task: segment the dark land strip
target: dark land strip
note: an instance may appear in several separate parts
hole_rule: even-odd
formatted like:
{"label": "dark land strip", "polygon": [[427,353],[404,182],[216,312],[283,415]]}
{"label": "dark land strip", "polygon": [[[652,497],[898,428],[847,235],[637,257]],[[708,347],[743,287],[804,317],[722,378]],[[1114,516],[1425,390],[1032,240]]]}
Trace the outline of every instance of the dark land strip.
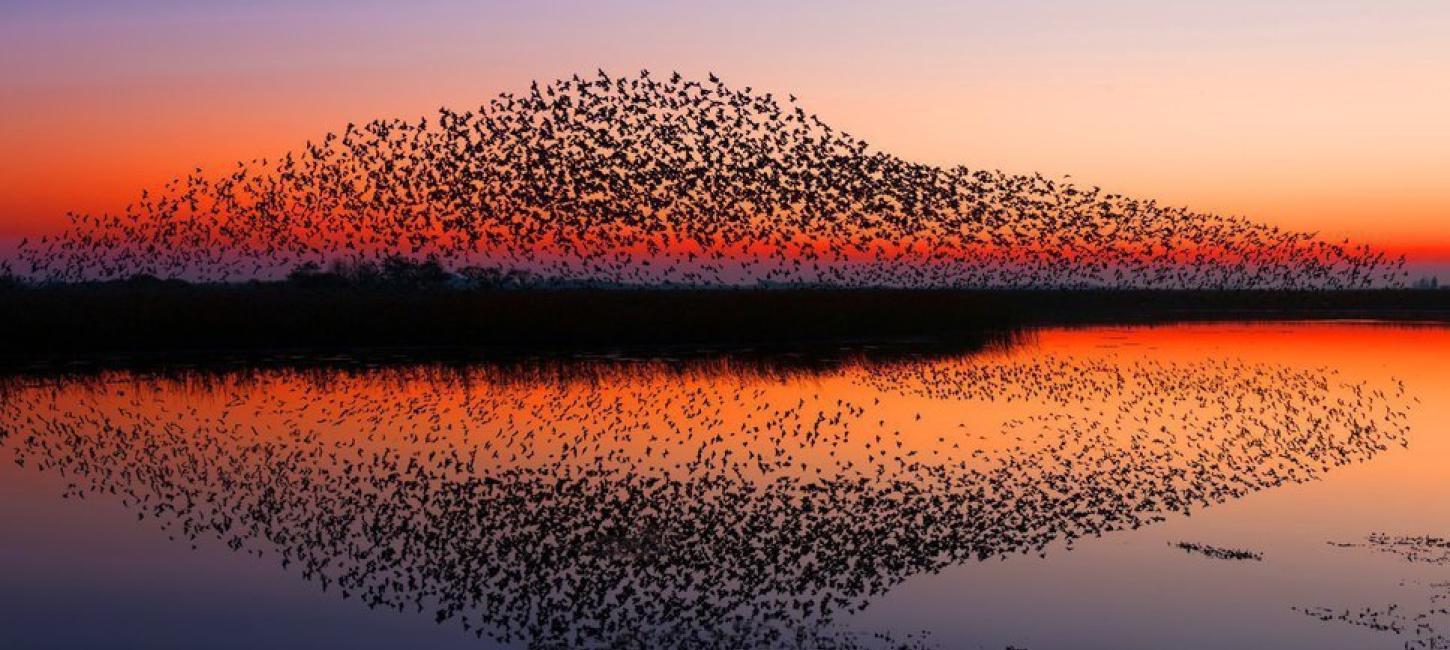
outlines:
{"label": "dark land strip", "polygon": [[1450,290],[1294,291],[1018,290],[1010,291],[782,288],[778,289],[500,289],[301,287],[288,284],[200,285],[156,281],[0,289],[0,368],[84,362],[100,359],[316,358],[340,354],[383,360],[422,357],[439,360],[565,354],[698,356],[722,352],[756,357],[816,359],[835,357],[955,354],[1005,343],[1036,327],[1205,322],[1365,319],[1406,325],[1450,323]]}

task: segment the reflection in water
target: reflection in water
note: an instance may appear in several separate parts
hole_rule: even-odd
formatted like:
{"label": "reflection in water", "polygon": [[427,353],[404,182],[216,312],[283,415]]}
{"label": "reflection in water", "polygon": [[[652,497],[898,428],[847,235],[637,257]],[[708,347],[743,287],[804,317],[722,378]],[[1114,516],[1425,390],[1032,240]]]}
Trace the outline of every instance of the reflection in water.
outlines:
{"label": "reflection in water", "polygon": [[1441,565],[1450,564],[1450,539],[1428,536],[1402,536],[1383,533],[1372,533],[1363,544],[1341,544],[1342,547],[1358,547],[1369,548],[1401,557],[1406,561]]}
{"label": "reflection in water", "polygon": [[282,565],[350,599],[460,623],[478,635],[538,647],[868,647],[924,644],[922,637],[854,634],[837,622],[909,577],[955,564],[1021,553],[1047,554],[1050,545],[1143,525],[1281,484],[1307,481],[1405,442],[1407,398],[1402,383],[1349,379],[1330,369],[1219,359],[1183,361],[1105,356],[1050,355],[1027,358],[988,356],[840,368],[819,375],[769,379],[754,374],[662,372],[649,363],[601,364],[584,376],[476,374],[423,368],[300,374],[281,369],[206,378],[148,378],[119,372],[57,385],[12,386],[0,394],[0,440],[20,465],[69,477],[69,495],[117,494],[138,514],[187,539],[218,538],[235,550],[278,557]]}
{"label": "reflection in water", "polygon": [[[1445,616],[1450,611],[1443,607],[1436,607],[1421,611],[1408,611],[1397,605],[1393,604],[1382,608],[1368,607],[1357,609],[1337,609],[1326,607],[1295,608],[1296,610],[1325,622],[1337,621],[1351,625],[1394,634],[1401,637],[1409,636],[1402,646],[1406,650],[1429,650],[1450,648],[1450,637],[1431,622],[1432,617]],[[1445,598],[1450,592],[1450,586],[1441,584],[1437,586],[1442,593],[1431,596],[1432,600]]]}
{"label": "reflection in water", "polygon": [[[1440,581],[1419,585],[1419,606],[1394,603],[1388,605],[1351,608],[1339,608],[1322,606],[1298,607],[1293,609],[1325,622],[1336,621],[1395,635],[1404,639],[1402,647],[1408,650],[1429,650],[1450,648],[1450,582]],[[1340,543],[1333,546],[1349,549],[1370,549],[1398,556],[1407,562],[1440,565],[1450,563],[1450,540],[1429,536],[1398,536],[1374,532],[1362,543]]]}
{"label": "reflection in water", "polygon": [[1263,561],[1263,553],[1241,549],[1225,548],[1191,542],[1177,542],[1174,546],[1186,552],[1216,559],[1250,561]]}

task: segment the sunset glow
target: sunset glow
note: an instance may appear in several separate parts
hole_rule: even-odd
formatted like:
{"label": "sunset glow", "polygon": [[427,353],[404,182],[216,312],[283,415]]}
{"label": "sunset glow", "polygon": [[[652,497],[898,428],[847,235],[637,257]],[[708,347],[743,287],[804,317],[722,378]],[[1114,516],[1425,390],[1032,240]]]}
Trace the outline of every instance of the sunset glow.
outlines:
{"label": "sunset glow", "polygon": [[0,0],[0,649],[699,650],[1225,650],[1423,650],[1450,648],[1450,0],[411,0]]}
{"label": "sunset glow", "polygon": [[719,73],[736,85],[799,95],[802,105],[881,150],[922,162],[1062,176],[1104,189],[1375,245],[1422,262],[1450,261],[1450,128],[1441,116],[1450,104],[1450,8],[1436,2],[1347,3],[1295,2],[1174,5],[1133,1],[1087,6],[1074,3],[966,4],[760,6],[758,22],[740,18],[753,12],[639,2],[629,12],[576,2],[540,8],[529,3],[411,3],[407,6],[263,3],[218,7],[156,1],[124,4],[72,2],[0,9],[0,63],[6,76],[0,106],[0,239],[59,230],[65,211],[110,211],[192,168],[222,169],[235,161],[280,154],[353,120],[426,115],[442,105],[463,109],[540,80],[605,69],[622,75],[643,68]]}

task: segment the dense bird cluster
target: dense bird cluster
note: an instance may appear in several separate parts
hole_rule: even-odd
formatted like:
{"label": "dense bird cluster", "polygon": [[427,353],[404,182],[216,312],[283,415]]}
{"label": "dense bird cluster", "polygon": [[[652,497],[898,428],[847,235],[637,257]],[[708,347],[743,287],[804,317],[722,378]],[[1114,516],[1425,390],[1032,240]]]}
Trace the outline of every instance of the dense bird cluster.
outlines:
{"label": "dense bird cluster", "polygon": [[1400,385],[1344,380],[1331,370],[1216,360],[1173,362],[1057,356],[1037,358],[960,358],[878,368],[847,367],[809,378],[677,374],[642,364],[608,365],[584,379],[530,375],[510,379],[414,369],[304,376],[278,369],[201,381],[116,374],[83,384],[14,386],[0,393],[0,445],[22,466],[66,475],[71,497],[106,493],[185,540],[217,539],[235,549],[279,558],[282,565],[367,604],[456,621],[478,635],[540,647],[875,647],[923,641],[848,633],[839,620],[913,575],[960,563],[1027,553],[1153,522],[1280,484],[1307,481],[1405,442],[1405,395]]}
{"label": "dense bird cluster", "polygon": [[796,99],[728,86],[713,75],[705,82],[670,76],[611,77],[602,71],[503,95],[472,111],[441,110],[431,118],[353,124],[281,157],[248,161],[218,175],[195,170],[113,214],[73,214],[67,231],[24,244],[21,255],[32,277],[57,281],[118,278],[138,274],[222,280],[274,277],[303,264],[356,263],[402,256],[437,259],[450,269],[481,268],[555,281],[658,285],[796,285],[944,287],[1351,288],[1403,282],[1402,263],[1365,246],[1337,243],[1236,217],[1201,213],[1033,175],[918,164],[869,149],[864,141],[833,128],[798,105]]}

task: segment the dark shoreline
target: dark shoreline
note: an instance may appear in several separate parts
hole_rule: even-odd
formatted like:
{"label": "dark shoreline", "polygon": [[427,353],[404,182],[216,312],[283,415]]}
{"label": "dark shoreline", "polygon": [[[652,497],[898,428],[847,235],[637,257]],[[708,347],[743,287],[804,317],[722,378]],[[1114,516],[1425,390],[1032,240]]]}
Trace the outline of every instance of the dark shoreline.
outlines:
{"label": "dark shoreline", "polygon": [[374,350],[384,355],[407,356],[412,349],[443,359],[475,356],[659,350],[742,349],[762,355],[862,348],[975,349],[1011,333],[1043,326],[1188,322],[1353,319],[1450,322],[1450,291],[1418,290],[1323,291],[989,291],[854,289],[571,289],[481,290],[368,288],[309,288],[286,285],[192,285],[157,283],[138,285],[84,285],[0,289],[0,367],[112,357],[246,356],[291,351],[319,354]]}

